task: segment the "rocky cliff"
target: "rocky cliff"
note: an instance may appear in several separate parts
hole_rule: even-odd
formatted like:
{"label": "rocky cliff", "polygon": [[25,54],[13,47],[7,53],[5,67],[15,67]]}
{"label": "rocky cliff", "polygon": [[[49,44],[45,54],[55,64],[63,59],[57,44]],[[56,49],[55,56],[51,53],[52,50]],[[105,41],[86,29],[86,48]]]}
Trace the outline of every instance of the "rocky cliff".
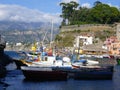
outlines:
{"label": "rocky cliff", "polygon": [[6,70],[5,66],[11,62],[12,62],[12,59],[4,53],[4,50],[6,46],[6,43],[1,37],[0,35],[0,78],[5,76],[6,72]]}

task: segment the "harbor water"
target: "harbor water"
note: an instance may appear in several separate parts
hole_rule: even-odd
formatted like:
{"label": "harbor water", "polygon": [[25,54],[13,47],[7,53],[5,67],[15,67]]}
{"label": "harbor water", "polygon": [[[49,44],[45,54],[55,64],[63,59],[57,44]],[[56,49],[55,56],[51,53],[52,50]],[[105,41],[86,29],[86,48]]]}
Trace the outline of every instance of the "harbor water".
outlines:
{"label": "harbor water", "polygon": [[2,83],[4,84],[0,84],[0,90],[120,90],[120,84],[119,86],[120,78],[120,67],[119,65],[115,65],[114,69],[113,76],[112,80],[75,80],[72,78],[69,79],[64,81],[31,81],[25,80],[25,78],[22,72],[20,71],[22,70],[18,70],[17,71],[16,66],[14,62],[10,64],[6,67],[7,69],[7,73],[6,77],[1,79],[0,81],[4,82]]}

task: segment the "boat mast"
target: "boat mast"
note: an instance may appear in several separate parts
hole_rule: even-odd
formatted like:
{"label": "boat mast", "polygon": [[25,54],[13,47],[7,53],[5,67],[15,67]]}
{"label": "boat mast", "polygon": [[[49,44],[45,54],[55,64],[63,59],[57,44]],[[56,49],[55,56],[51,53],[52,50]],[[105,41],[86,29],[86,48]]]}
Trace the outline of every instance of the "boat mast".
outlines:
{"label": "boat mast", "polygon": [[51,43],[52,45],[53,35],[53,19],[52,21],[51,32],[50,44],[50,47],[52,47],[52,46]]}
{"label": "boat mast", "polygon": [[47,33],[47,31],[46,31],[42,41],[42,45],[44,45],[44,41],[46,37]]}

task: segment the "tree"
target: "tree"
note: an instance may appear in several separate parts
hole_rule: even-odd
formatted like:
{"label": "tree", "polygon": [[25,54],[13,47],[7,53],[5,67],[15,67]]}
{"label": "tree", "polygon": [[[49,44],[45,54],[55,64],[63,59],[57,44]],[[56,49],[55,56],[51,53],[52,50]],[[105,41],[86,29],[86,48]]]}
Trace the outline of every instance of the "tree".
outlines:
{"label": "tree", "polygon": [[60,3],[60,6],[62,6],[62,15],[59,15],[62,17],[65,22],[66,23],[68,19],[68,24],[70,24],[70,21],[72,14],[78,6],[79,4],[73,1],[69,2],[71,3]]}
{"label": "tree", "polygon": [[91,10],[91,13],[93,21],[97,23],[106,24],[111,24],[117,21],[119,21],[118,15],[119,17],[120,13],[118,9],[114,7],[110,7],[108,4],[104,4],[100,3],[102,4],[98,4],[94,6]]}
{"label": "tree", "polygon": [[103,2],[97,1],[95,2],[93,7],[91,8],[83,7],[79,7],[79,9],[75,9],[77,8],[79,4],[76,4],[78,3],[71,1],[73,2],[67,3],[60,3],[60,4],[62,7],[62,12],[61,16],[63,19],[62,24],[61,22],[61,26],[66,25],[66,23],[67,21],[69,25],[74,25],[78,24],[76,25],[85,24],[113,24],[115,22],[120,22],[120,11],[115,7],[111,7],[110,5],[102,3]]}

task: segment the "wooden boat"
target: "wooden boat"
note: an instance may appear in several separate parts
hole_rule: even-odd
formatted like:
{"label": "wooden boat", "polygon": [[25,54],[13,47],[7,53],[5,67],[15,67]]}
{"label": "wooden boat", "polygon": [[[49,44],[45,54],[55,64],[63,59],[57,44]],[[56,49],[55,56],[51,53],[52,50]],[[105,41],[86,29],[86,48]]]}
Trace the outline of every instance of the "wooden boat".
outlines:
{"label": "wooden boat", "polygon": [[27,80],[66,80],[67,78],[67,72],[62,71],[58,70],[53,70],[53,68],[51,67],[36,67],[28,66],[30,67],[25,66],[21,66],[21,69],[24,75]]}

